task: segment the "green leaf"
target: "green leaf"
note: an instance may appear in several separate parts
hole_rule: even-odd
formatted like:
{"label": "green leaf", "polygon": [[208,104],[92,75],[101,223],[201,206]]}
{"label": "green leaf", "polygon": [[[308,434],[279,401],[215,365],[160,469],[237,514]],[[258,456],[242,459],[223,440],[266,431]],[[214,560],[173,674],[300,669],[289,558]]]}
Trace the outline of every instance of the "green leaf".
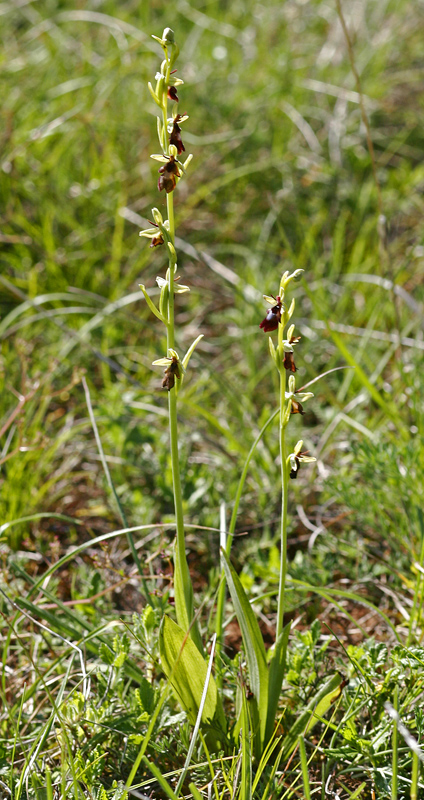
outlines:
{"label": "green leaf", "polygon": [[[207,663],[189,636],[173,621],[165,615],[160,629],[159,644],[162,667],[181,705],[186,712],[191,723],[195,724],[206,679],[207,671]],[[217,723],[225,731],[225,719],[214,679],[211,674],[202,717],[202,724]]]}
{"label": "green leaf", "polygon": [[155,101],[160,108],[162,108],[162,105],[155,92],[150,82],[148,84],[148,88],[153,100]]}
{"label": "green leaf", "polygon": [[270,663],[269,670],[268,703],[265,744],[269,742],[273,734],[275,719],[278,707],[278,703],[285,673],[287,648],[290,631],[291,623],[288,623],[281,632],[276,642],[272,659]]}
{"label": "green leaf", "polygon": [[99,649],[99,655],[103,662],[110,666],[111,666],[114,660],[114,656],[110,648],[105,643],[101,643]]}
{"label": "green leaf", "polygon": [[268,668],[263,640],[257,621],[247,596],[240,581],[225,552],[221,550],[226,578],[242,634],[248,667],[250,688],[255,698],[259,717],[260,736],[261,748],[264,744],[267,720],[268,702]]}
{"label": "green leaf", "polygon": [[341,675],[337,673],[330,678],[322,687],[310,701],[307,707],[297,720],[289,731],[284,742],[284,758],[287,758],[293,751],[296,746],[299,735],[306,735],[317,723],[320,717],[323,717],[337,697],[341,694],[340,685],[342,679]]}
{"label": "green leaf", "polygon": [[113,644],[113,648],[115,655],[113,662],[113,667],[120,668],[124,664],[129,653],[130,646],[128,637],[126,634],[114,636]]}
{"label": "green leaf", "polygon": [[147,679],[143,678],[139,683],[139,687],[135,689],[135,694],[136,700],[142,712],[147,712],[149,715],[153,713],[154,707],[155,693],[154,689]]}

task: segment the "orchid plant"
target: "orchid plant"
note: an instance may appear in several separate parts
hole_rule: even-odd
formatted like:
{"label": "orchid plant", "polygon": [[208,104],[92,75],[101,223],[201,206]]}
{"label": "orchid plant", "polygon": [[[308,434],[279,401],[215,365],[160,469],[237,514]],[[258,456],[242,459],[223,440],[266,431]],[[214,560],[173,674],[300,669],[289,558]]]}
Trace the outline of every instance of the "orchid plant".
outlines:
{"label": "orchid plant", "polygon": [[[302,464],[316,460],[302,450],[303,442],[298,441],[292,452],[287,453],[286,430],[293,414],[303,414],[303,403],[313,396],[311,392],[296,388],[294,349],[300,340],[291,321],[295,308],[294,298],[287,307],[286,297],[292,281],[300,279],[303,270],[283,273],[277,297],[264,296],[270,307],[260,327],[266,334],[277,330],[277,345],[269,337],[269,347],[272,360],[280,375],[279,432],[281,464],[282,504],[281,523],[281,560],[275,645],[267,655],[257,620],[248,597],[229,559],[239,503],[249,462],[259,438],[254,444],[240,479],[226,545],[222,552],[223,575],[218,592],[215,639],[216,645],[217,682],[205,657],[193,605],[193,591],[187,562],[178,451],[177,399],[190,358],[201,336],[197,337],[183,357],[179,355],[175,340],[174,307],[176,295],[189,291],[189,287],[179,283],[175,245],[174,192],[184,175],[192,156],[181,163],[180,156],[185,151],[180,126],[188,117],[178,112],[178,89],[184,82],[174,74],[178,50],[173,31],[166,27],[161,38],[154,37],[162,47],[165,57],[156,76],[156,86],[149,85],[150,92],[161,113],[157,123],[161,153],[152,156],[159,164],[158,190],[166,194],[167,218],[156,208],[152,209],[153,225],[139,234],[150,239],[150,247],[164,246],[168,260],[166,275],[156,278],[160,291],[159,305],[155,305],[143,284],[141,288],[149,308],[166,328],[166,353],[154,361],[152,365],[164,367],[162,388],[168,392],[170,444],[176,524],[174,567],[174,589],[177,624],[166,615],[162,622],[159,639],[162,666],[177,697],[195,726],[202,724],[204,745],[219,750],[233,747],[239,736],[252,736],[254,754],[258,762],[271,744],[276,732],[276,719],[283,680],[290,625],[284,627],[285,591],[287,568],[287,503],[289,478],[295,479]],[[250,686],[239,705],[238,721],[230,732],[223,708],[223,674],[221,669],[225,584],[228,586],[242,633]],[[322,691],[320,710],[324,713],[326,704],[340,679],[337,675]],[[302,726],[287,741],[287,753],[295,745]],[[310,713],[305,716],[304,727],[310,724]],[[172,115],[168,117],[168,103],[172,103]],[[274,415],[263,428],[262,434],[273,419]]]}
{"label": "orchid plant", "polygon": [[[279,432],[282,494],[281,513],[281,536],[280,571],[276,633],[278,637],[283,629],[283,624],[285,605],[285,589],[287,570],[287,507],[289,478],[296,478],[301,463],[312,462],[317,459],[301,452],[303,444],[302,440],[295,445],[293,453],[287,455],[286,438],[286,429],[293,414],[304,414],[302,403],[313,397],[313,393],[296,390],[296,382],[294,374],[297,370],[294,358],[294,348],[302,337],[294,335],[295,325],[291,323],[286,332],[286,327],[292,318],[295,308],[295,299],[291,299],[288,309],[285,300],[290,283],[301,278],[304,270],[298,269],[291,274],[286,271],[281,278],[279,292],[276,298],[264,295],[264,299],[271,305],[259,327],[266,332],[277,330],[277,347],[275,347],[272,337],[269,337],[269,349],[272,360],[279,373],[280,379],[280,399]],[[287,382],[287,372],[289,377]]]}
{"label": "orchid plant", "polygon": [[[166,193],[167,215],[166,221],[157,207],[152,210],[153,221],[152,227],[140,232],[140,236],[151,239],[150,247],[164,246],[167,252],[168,266],[165,277],[160,276],[156,279],[160,290],[159,308],[154,304],[144,285],[139,285],[150,309],[166,328],[166,355],[154,360],[153,365],[165,367],[162,387],[168,391],[170,443],[176,527],[174,566],[174,589],[177,620],[182,629],[190,634],[198,649],[202,652],[202,645],[197,624],[194,618],[193,591],[187,562],[178,448],[177,398],[190,357],[202,336],[197,337],[184,356],[180,357],[175,345],[175,295],[188,292],[190,288],[177,282],[177,255],[175,247],[174,192],[193,156],[189,155],[183,164],[178,158],[185,150],[181,135],[180,124],[189,118],[178,113],[178,89],[184,82],[176,76],[174,67],[179,51],[173,31],[166,27],[161,38],[152,36],[163,48],[164,56],[160,69],[156,74],[156,88],[149,83],[149,92],[161,112],[157,119],[157,127],[159,143],[162,152],[150,157],[160,163],[158,183],[158,191]],[[168,103],[172,103],[172,115],[168,116]]]}

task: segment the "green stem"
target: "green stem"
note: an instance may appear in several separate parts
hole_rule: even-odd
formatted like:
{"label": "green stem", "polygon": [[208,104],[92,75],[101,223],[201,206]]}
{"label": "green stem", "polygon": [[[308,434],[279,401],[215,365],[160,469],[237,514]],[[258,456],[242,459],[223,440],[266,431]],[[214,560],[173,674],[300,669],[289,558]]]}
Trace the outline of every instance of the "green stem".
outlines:
{"label": "green stem", "polygon": [[[238,511],[249,466],[258,445],[264,434],[279,412],[278,408],[269,418],[260,431],[251,447],[245,462],[239,481],[228,531],[225,550],[227,555],[230,555],[233,540],[234,536]],[[224,638],[223,634],[224,612],[225,607],[226,587],[225,574],[223,569],[221,575],[221,579],[218,592],[215,630],[217,635],[216,650],[216,681],[218,686],[222,688],[222,674],[220,668],[220,657]]]}
{"label": "green stem", "polygon": [[[175,559],[174,568],[174,583],[176,614],[178,623],[185,631],[191,630],[191,636],[198,648],[202,653],[202,646],[200,634],[194,618],[193,591],[185,550],[185,537],[183,507],[179,463],[178,440],[177,405],[176,389],[175,385],[168,393],[169,419],[172,476],[176,526]],[[175,265],[170,257],[168,271],[169,281],[167,328],[167,349],[174,349],[175,343],[174,302],[174,289]],[[175,240],[175,227],[173,193],[169,192],[167,196],[167,210],[169,225],[169,236],[173,245]],[[167,101],[165,88],[163,102],[163,111],[164,139],[167,146],[165,154],[169,151],[167,132]],[[168,63],[166,83],[169,79],[169,65]]]}
{"label": "green stem", "polygon": [[[193,619],[193,593],[185,551],[185,536],[181,485],[179,463],[178,440],[177,405],[176,390],[175,385],[168,393],[170,442],[174,500],[176,523],[175,570],[174,576],[176,611],[178,624],[187,632]],[[170,258],[169,265],[169,284],[167,338],[167,349],[174,348],[175,341],[174,318],[174,265]],[[167,196],[167,207],[171,241],[174,242],[175,233],[173,207],[173,196],[170,192]]]}
{"label": "green stem", "polygon": [[287,506],[288,484],[288,471],[285,436],[285,430],[287,423],[285,418],[286,412],[286,402],[285,398],[286,384],[286,371],[284,365],[284,354],[283,343],[284,330],[283,325],[279,325],[278,332],[278,351],[280,378],[280,425],[279,430],[280,448],[281,470],[282,497],[281,504],[281,525],[280,544],[281,548],[280,559],[280,569],[278,599],[277,621],[276,630],[276,641],[282,631],[284,626],[285,596],[285,589],[287,569]]}

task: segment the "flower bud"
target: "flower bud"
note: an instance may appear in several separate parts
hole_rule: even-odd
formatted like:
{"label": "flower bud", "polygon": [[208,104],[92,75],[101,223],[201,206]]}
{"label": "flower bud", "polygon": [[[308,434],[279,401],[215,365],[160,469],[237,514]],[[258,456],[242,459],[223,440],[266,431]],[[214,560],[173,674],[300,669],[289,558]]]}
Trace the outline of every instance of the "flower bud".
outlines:
{"label": "flower bud", "polygon": [[163,219],[162,215],[159,210],[156,207],[152,209],[152,213],[154,221],[158,226],[162,226],[163,224]]}
{"label": "flower bud", "polygon": [[162,41],[166,44],[175,44],[175,36],[174,31],[170,28],[168,27],[164,29],[162,36]]}
{"label": "flower bud", "polygon": [[175,248],[172,242],[168,241],[167,244],[171,262],[176,265],[177,257],[177,256]]}
{"label": "flower bud", "polygon": [[295,299],[293,298],[291,302],[290,306],[287,312],[287,320],[290,320],[294,312],[295,306]]}

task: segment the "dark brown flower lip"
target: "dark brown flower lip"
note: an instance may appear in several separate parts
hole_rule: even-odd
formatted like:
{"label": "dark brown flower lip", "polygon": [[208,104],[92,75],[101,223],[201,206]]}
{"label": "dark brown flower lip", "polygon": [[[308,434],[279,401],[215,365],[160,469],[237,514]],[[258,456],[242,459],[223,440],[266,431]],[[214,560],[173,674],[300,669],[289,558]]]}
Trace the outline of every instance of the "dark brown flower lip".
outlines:
{"label": "dark brown flower lip", "polygon": [[277,329],[278,325],[281,321],[282,303],[280,296],[278,296],[274,298],[276,301],[276,305],[267,310],[264,320],[260,323],[259,327],[265,331],[263,332],[269,332]]}
{"label": "dark brown flower lip", "polygon": [[178,155],[185,151],[185,147],[182,140],[181,133],[181,128],[178,124],[178,120],[181,119],[182,115],[177,114],[174,119],[172,131],[170,135],[169,142],[176,147]]}
{"label": "dark brown flower lip", "polygon": [[168,86],[168,89],[167,93],[168,99],[178,103],[179,101],[177,90],[178,89],[174,86]]}
{"label": "dark brown flower lip", "polygon": [[297,371],[294,360],[294,356],[293,352],[285,352],[284,356],[284,360],[283,364],[285,369],[292,372],[293,373]]}
{"label": "dark brown flower lip", "polygon": [[[297,474],[300,468],[302,462],[305,456],[308,456],[309,450],[305,451],[300,451],[294,456],[295,466],[292,466],[290,473],[290,479],[297,479]],[[305,459],[311,461],[315,461],[315,458],[311,458],[309,459]]]}
{"label": "dark brown flower lip", "polygon": [[176,178],[181,176],[181,174],[174,156],[168,156],[168,162],[162,165],[159,170],[158,188],[160,192],[164,189],[167,194],[173,191],[176,186]]}
{"label": "dark brown flower lip", "polygon": [[291,402],[291,414],[295,414],[299,413],[304,416],[305,411],[304,413],[303,407],[299,401],[292,399]]}
{"label": "dark brown flower lip", "polygon": [[175,378],[180,378],[180,374],[179,363],[177,358],[173,357],[170,365],[165,369],[164,373],[164,377],[162,383],[162,388],[165,388],[169,391],[174,387],[175,383]]}
{"label": "dark brown flower lip", "polygon": [[159,232],[159,225],[158,225],[154,222],[150,220],[147,221],[154,227],[158,229],[158,233],[157,236],[153,235],[152,237],[151,235],[151,243],[148,247],[153,248],[161,245],[164,244],[164,239],[162,233]]}

